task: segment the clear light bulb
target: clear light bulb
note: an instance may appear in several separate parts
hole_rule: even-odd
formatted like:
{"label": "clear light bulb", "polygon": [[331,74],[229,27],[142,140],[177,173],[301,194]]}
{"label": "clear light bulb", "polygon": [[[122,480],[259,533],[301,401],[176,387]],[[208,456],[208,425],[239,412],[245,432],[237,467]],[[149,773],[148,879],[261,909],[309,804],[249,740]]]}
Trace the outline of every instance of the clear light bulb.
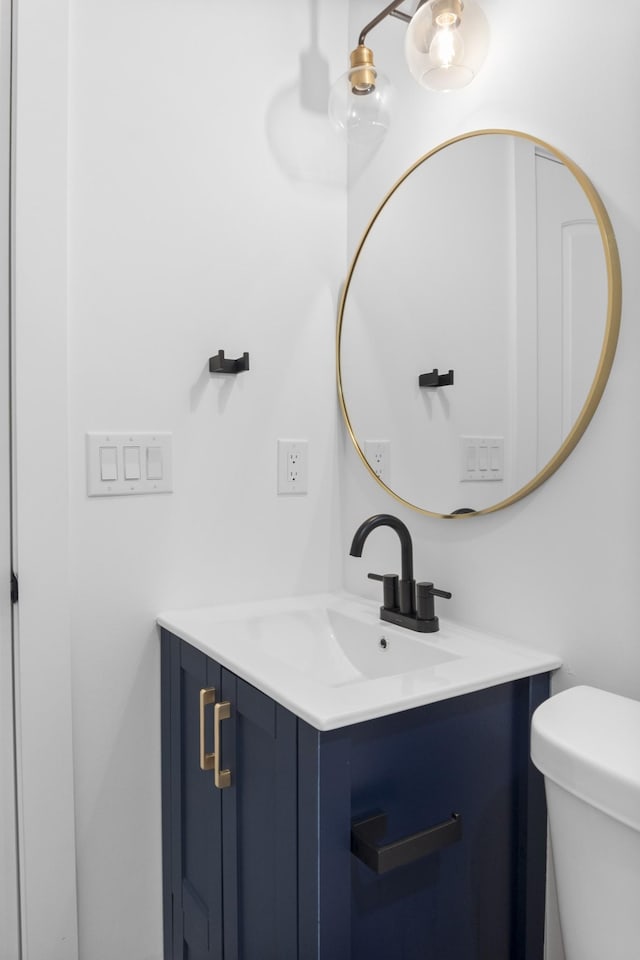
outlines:
{"label": "clear light bulb", "polygon": [[421,85],[434,91],[443,92],[462,88],[471,82],[484,61],[488,45],[488,24],[480,8],[471,0],[429,0],[415,12],[408,27],[405,39],[405,55],[410,72]]}
{"label": "clear light bulb", "polygon": [[454,25],[445,24],[437,29],[429,48],[429,55],[436,68],[449,69],[456,61],[461,62],[464,55],[464,44],[460,33]]}
{"label": "clear light bulb", "polygon": [[330,92],[328,110],[330,119],[337,131],[345,135],[350,142],[371,145],[381,142],[390,126],[391,116],[390,104],[391,98],[391,86],[388,80],[374,65],[372,55],[368,49],[359,47],[352,54],[352,65],[350,70],[339,78],[333,85]]}

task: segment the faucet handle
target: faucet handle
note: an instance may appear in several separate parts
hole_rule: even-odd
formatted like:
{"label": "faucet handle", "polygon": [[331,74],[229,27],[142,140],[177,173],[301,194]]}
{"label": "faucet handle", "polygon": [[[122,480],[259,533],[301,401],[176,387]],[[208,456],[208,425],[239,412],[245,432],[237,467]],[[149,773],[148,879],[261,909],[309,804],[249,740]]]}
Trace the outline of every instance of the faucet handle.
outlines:
{"label": "faucet handle", "polygon": [[420,620],[436,620],[434,604],[434,596],[450,599],[453,595],[449,592],[435,588],[433,582],[422,582],[417,584],[416,589],[416,596],[417,618]]}
{"label": "faucet handle", "polygon": [[441,590],[434,587],[431,589],[431,593],[435,596],[448,599],[452,599],[452,593],[447,591]]}
{"label": "faucet handle", "polygon": [[368,578],[374,580],[383,582],[383,608],[387,610],[396,609],[398,605],[398,582],[399,578],[397,574],[387,574],[383,575],[374,573],[369,573]]}

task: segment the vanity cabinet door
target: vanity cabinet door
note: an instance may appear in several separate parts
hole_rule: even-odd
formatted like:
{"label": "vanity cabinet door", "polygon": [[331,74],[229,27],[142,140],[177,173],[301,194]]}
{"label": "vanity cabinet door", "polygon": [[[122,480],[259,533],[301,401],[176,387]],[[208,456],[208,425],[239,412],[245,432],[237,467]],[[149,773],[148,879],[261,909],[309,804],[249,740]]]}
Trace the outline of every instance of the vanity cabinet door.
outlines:
{"label": "vanity cabinet door", "polygon": [[224,960],[297,960],[298,895],[297,890],[297,782],[296,761],[297,721],[294,715],[252,686],[228,671],[222,670],[222,697],[230,706],[230,717],[221,724],[222,765],[230,771],[230,786],[221,791],[223,827]]}
{"label": "vanity cabinet door", "polygon": [[[201,770],[201,723],[200,690],[221,687],[220,667],[194,648],[163,631],[162,643],[163,805],[163,875],[165,960],[223,960],[222,923],[222,806],[220,792],[213,788],[212,772]],[[214,750],[208,732],[203,745],[206,752]]]}
{"label": "vanity cabinet door", "polygon": [[[297,720],[287,710],[186,643],[162,631],[163,876],[165,960],[298,960],[297,787]],[[223,773],[219,787],[215,785],[212,766],[215,722],[219,731],[218,765]],[[226,705],[217,714],[214,706]],[[201,691],[210,692],[202,702]]]}

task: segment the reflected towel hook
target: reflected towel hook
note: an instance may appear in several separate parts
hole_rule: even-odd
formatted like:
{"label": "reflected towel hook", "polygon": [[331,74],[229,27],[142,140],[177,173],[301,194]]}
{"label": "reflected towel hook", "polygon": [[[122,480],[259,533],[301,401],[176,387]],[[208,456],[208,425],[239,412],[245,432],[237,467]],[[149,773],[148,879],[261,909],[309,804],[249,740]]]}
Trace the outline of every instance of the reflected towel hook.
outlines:
{"label": "reflected towel hook", "polygon": [[215,373],[237,374],[237,373],[249,370],[249,352],[244,352],[242,357],[237,359],[226,359],[224,350],[219,350],[217,354],[209,359],[209,372]]}

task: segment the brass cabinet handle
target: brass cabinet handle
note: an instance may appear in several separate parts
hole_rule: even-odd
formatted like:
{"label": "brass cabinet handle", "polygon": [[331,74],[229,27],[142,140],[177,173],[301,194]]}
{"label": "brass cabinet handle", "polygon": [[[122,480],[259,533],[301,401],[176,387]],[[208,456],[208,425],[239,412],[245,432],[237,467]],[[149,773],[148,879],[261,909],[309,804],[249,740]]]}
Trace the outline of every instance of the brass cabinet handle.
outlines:
{"label": "brass cabinet handle", "polygon": [[215,761],[215,753],[206,753],[205,746],[205,711],[206,707],[215,703],[216,694],[215,687],[201,689],[199,700],[200,708],[199,712],[200,722],[200,768],[204,771],[214,770]]}
{"label": "brass cabinet handle", "polygon": [[221,769],[221,756],[220,725],[222,721],[231,718],[231,705],[229,701],[224,701],[214,705],[214,780],[215,786],[219,789],[223,789],[231,786],[231,771],[228,769]]}

